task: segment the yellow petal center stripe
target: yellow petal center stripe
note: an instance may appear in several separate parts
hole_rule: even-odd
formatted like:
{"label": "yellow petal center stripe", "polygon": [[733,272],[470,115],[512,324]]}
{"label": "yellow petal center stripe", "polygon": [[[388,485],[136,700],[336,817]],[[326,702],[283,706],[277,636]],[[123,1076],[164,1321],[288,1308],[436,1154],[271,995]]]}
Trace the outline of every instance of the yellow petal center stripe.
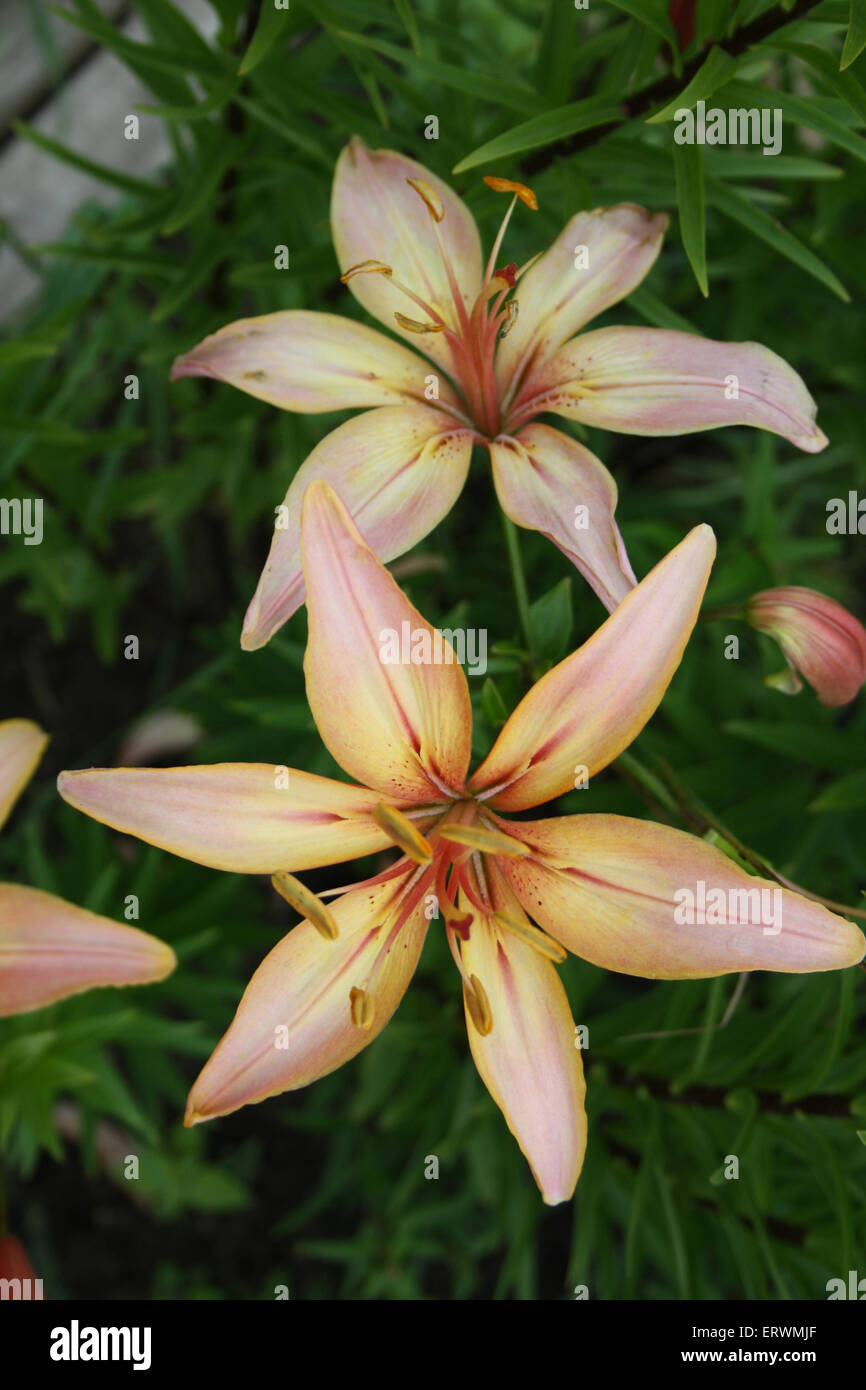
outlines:
{"label": "yellow petal center stripe", "polygon": [[513,194],[532,210],[538,210],[538,202],[537,197],[532,189],[522,183],[495,176],[484,176],[483,181],[496,192],[508,192]]}
{"label": "yellow petal center stripe", "polygon": [[531,852],[529,847],[524,843],[508,835],[476,825],[445,825],[439,829],[439,835],[443,839],[483,853],[503,855],[509,857],[527,857]]}
{"label": "yellow petal center stripe", "polygon": [[372,813],[374,821],[404,853],[418,865],[427,865],[432,861],[433,851],[430,844],[407,817],[395,808],[380,802]]}
{"label": "yellow petal center stripe", "polygon": [[469,1014],[473,1024],[480,1035],[485,1036],[489,1035],[493,1027],[493,1019],[488,998],[483,986],[477,976],[472,973],[468,986],[464,981],[464,997]]}
{"label": "yellow petal center stripe", "polygon": [[425,180],[410,178],[406,181],[423,200],[432,218],[438,223],[444,219],[444,210],[441,200],[433,189]]}
{"label": "yellow petal center stripe", "polygon": [[545,957],[557,963],[562,963],[567,957],[567,951],[554,939],[528,922],[513,918],[499,912],[494,912],[494,918],[499,924],[515,934]]}
{"label": "yellow petal center stripe", "polygon": [[370,1029],[374,1021],[375,1009],[373,1001],[366,991],[354,986],[350,991],[350,1008],[352,1021],[355,1026],[366,1030]]}
{"label": "yellow petal center stripe", "polygon": [[292,875],[286,872],[280,872],[272,876],[271,882],[278,893],[301,915],[308,920],[326,940],[336,940],[339,934],[337,923],[328,908],[305,885]]}

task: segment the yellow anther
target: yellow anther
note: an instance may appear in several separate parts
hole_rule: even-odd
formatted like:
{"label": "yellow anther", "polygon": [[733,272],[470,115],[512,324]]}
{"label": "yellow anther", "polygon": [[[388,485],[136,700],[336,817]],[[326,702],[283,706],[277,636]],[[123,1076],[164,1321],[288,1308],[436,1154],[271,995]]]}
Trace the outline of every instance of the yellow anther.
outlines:
{"label": "yellow anther", "polygon": [[523,842],[505,834],[476,825],[449,825],[442,826],[439,832],[441,838],[483,853],[497,854],[513,857],[525,857],[531,853],[529,847]]}
{"label": "yellow anther", "polygon": [[426,323],[414,320],[398,312],[394,312],[394,316],[400,326],[411,332],[420,334],[432,332],[442,332],[445,326],[444,323]]}
{"label": "yellow anther", "polygon": [[392,268],[383,262],[370,259],[357,264],[351,267],[339,277],[344,284],[357,275],[362,274],[382,274],[388,276],[392,276]]}
{"label": "yellow anther", "polygon": [[464,981],[463,993],[466,1007],[476,1031],[482,1036],[489,1035],[493,1027],[493,1018],[488,998],[483,986],[477,976],[472,973],[469,984]]}
{"label": "yellow anther", "polygon": [[409,185],[421,198],[427,207],[431,216],[437,223],[442,221],[444,217],[444,209],[440,198],[429,184],[425,180],[411,178],[406,180]]}
{"label": "yellow anther", "polygon": [[528,922],[513,918],[499,912],[494,912],[494,918],[501,925],[514,933],[544,956],[557,963],[562,963],[567,957],[567,953],[558,942]]}
{"label": "yellow anther", "polygon": [[367,1030],[371,1028],[374,1020],[375,1010],[373,1001],[365,990],[354,987],[350,990],[350,1006],[352,1023],[357,1027]]}
{"label": "yellow anther", "polygon": [[286,872],[281,872],[273,875],[271,881],[275,889],[296,911],[310,922],[323,937],[329,940],[335,940],[339,933],[337,923],[328,908],[305,885],[292,875]]}
{"label": "yellow anther", "polygon": [[384,803],[379,803],[372,813],[374,821],[407,856],[419,865],[428,865],[433,857],[433,850],[429,843],[408,818],[397,809]]}
{"label": "yellow anther", "polygon": [[516,196],[532,210],[538,210],[538,200],[532,189],[522,183],[494,176],[484,176],[484,182],[496,192],[510,192]]}

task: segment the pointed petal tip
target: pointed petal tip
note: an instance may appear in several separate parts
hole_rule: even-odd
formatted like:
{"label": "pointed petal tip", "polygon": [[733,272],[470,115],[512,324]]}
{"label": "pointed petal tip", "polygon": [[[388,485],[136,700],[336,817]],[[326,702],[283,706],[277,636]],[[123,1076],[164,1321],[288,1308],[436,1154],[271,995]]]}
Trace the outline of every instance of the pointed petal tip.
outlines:
{"label": "pointed petal tip", "polygon": [[197,360],[191,353],[182,355],[173,362],[170,373],[170,380],[174,381],[188,377],[210,377],[215,375],[209,366],[199,359]]}

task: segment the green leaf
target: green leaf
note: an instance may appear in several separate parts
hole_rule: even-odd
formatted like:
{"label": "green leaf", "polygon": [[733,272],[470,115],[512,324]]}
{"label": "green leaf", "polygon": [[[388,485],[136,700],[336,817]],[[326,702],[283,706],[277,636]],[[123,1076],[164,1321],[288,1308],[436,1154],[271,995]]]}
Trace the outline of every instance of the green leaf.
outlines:
{"label": "green leaf", "polygon": [[621,106],[603,97],[592,97],[541,114],[510,129],[479,147],[454,166],[453,173],[458,174],[479,165],[537,148],[593,127],[623,120],[624,116]]}
{"label": "green leaf", "polygon": [[850,295],[836,275],[810,250],[776,220],[755,206],[751,201],[736,190],[711,176],[706,176],[707,199],[720,211],[764,241],[778,253],[794,263],[828,288],[845,303],[850,302]]}
{"label": "green leaf", "polygon": [[686,254],[694,272],[699,287],[704,297],[709,295],[706,264],[706,237],[704,183],[701,146],[695,144],[674,144],[674,161],[681,237]]}
{"label": "green leaf", "polygon": [[647,119],[646,124],[655,124],[672,120],[676,112],[684,108],[690,109],[694,107],[698,100],[707,99],[733,78],[738,68],[738,60],[733,58],[719,47],[713,47],[701,67],[680,94]]}
{"label": "green leaf", "polygon": [[568,651],[573,628],[573,616],[570,578],[566,577],[530,606],[530,618],[537,656],[542,660],[555,662]]}
{"label": "green leaf", "polygon": [[667,5],[664,0],[610,0],[614,6],[657,34],[666,41],[670,48],[675,70],[678,76],[681,71],[681,60],[676,33],[667,12]]}
{"label": "green leaf", "polygon": [[809,805],[810,810],[819,812],[836,811],[866,808],[866,771],[861,770],[840,778],[825,787]]}
{"label": "green leaf", "polygon": [[849,732],[828,727],[779,721],[736,720],[723,724],[723,730],[733,736],[767,749],[784,758],[830,770],[843,771],[851,766],[852,761],[866,762],[866,738],[853,736]]}
{"label": "green leaf", "polygon": [[277,9],[272,0],[268,0],[262,7],[255,31],[238,69],[239,75],[246,76],[264,59],[278,40],[281,33],[290,17],[290,11],[286,9]]}
{"label": "green leaf", "polygon": [[[775,87],[772,93],[773,104],[782,109],[784,115],[796,123],[814,131],[852,154],[862,162],[866,162],[866,140],[832,117],[826,114],[815,101],[800,97]],[[741,81],[738,77],[729,85],[726,95],[730,105],[738,107],[763,107],[767,101],[767,89],[759,85]]]}
{"label": "green leaf", "polygon": [[487,677],[484,682],[481,694],[481,705],[484,716],[491,725],[496,728],[501,727],[508,717],[508,710],[498,687],[492,678]]}
{"label": "green leaf", "polygon": [[409,0],[394,0],[394,6],[404,25],[413,50],[417,55],[421,55],[421,43],[417,20],[413,11]]}
{"label": "green leaf", "polygon": [[814,45],[797,43],[783,38],[774,38],[769,46],[787,53],[805,63],[823,78],[831,89],[845,102],[858,117],[860,121],[866,123],[866,92],[853,73],[842,72],[838,69],[832,56],[824,50]]}
{"label": "green leaf", "polygon": [[656,327],[687,332],[703,336],[699,328],[677,312],[644,286],[640,286],[629,295],[626,302],[646,321]]}
{"label": "green leaf", "polygon": [[849,24],[843,48],[840,65],[840,70],[845,70],[855,61],[866,45],[866,0],[851,0]]}
{"label": "green leaf", "polygon": [[12,366],[20,362],[28,361],[51,356],[57,352],[57,343],[33,338],[20,338],[0,343],[0,367]]}
{"label": "green leaf", "polygon": [[222,133],[213,144],[214,148],[204,148],[199,166],[191,171],[183,186],[179,199],[163,223],[162,231],[167,237],[181,230],[212,205],[219,186],[238,155],[240,147],[236,141],[227,140]]}
{"label": "green leaf", "polygon": [[384,57],[410,69],[420,77],[452,89],[462,91],[495,105],[531,112],[536,109],[541,99],[538,93],[509,75],[465,69],[422,55],[415,54],[385,40],[345,30],[336,30],[338,37],[353,47],[368,48]]}
{"label": "green leaf", "polygon": [[29,141],[62,162],[127,193],[148,197],[161,194],[163,190],[157,185],[124,173],[89,159],[71,150],[59,141],[46,135],[23,122],[13,121],[12,127],[16,134]]}

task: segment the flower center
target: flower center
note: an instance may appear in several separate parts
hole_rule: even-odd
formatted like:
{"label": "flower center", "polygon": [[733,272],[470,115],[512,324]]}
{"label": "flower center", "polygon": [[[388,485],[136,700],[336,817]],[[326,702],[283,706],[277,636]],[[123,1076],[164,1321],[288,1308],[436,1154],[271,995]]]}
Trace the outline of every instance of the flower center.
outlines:
{"label": "flower center", "polygon": [[[473,423],[483,437],[493,440],[499,433],[502,421],[501,400],[495,372],[495,354],[498,341],[510,331],[518,315],[518,302],[511,294],[530,263],[520,268],[513,262],[495,270],[506,231],[518,199],[535,211],[539,205],[533,192],[526,185],[488,175],[483,181],[496,192],[510,192],[512,197],[489,256],[480,292],[469,310],[465,303],[439,227],[446,213],[435,190],[422,179],[406,180],[428,209],[455,312],[452,320],[394,276],[392,268],[380,260],[367,260],[349,268],[340,278],[345,284],[357,274],[379,274],[387,277],[394,289],[405,296],[426,315],[422,320],[396,311],[393,316],[402,329],[415,334],[442,333],[451,353],[451,375],[467,409],[462,423]],[[446,403],[440,402],[441,408],[456,414]]]}

